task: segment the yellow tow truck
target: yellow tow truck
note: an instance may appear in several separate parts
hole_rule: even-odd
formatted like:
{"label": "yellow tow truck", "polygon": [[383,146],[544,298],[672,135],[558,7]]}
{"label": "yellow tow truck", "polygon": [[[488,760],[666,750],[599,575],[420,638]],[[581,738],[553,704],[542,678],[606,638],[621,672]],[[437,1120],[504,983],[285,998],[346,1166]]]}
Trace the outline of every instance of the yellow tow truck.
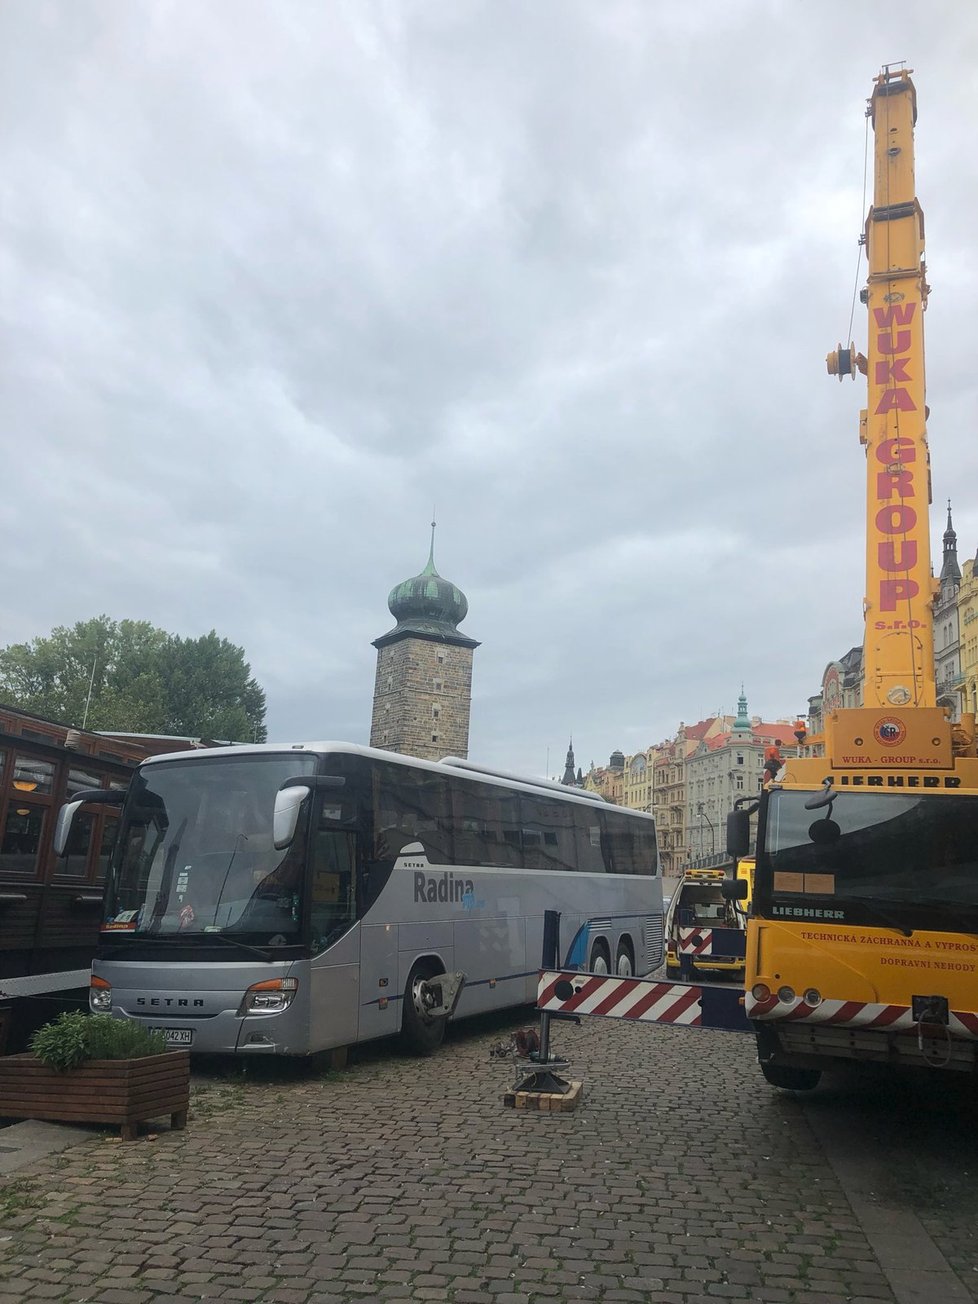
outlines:
{"label": "yellow tow truck", "polygon": [[702,948],[708,945],[707,932],[720,929],[745,932],[753,879],[754,860],[744,856],[737,864],[736,877],[747,882],[747,896],[737,901],[724,900],[722,885],[728,871],[722,867],[690,869],[683,874],[669,902],[665,922],[667,977],[678,977],[685,972],[691,978],[694,973],[741,977],[744,972],[744,956],[728,956],[710,953]]}

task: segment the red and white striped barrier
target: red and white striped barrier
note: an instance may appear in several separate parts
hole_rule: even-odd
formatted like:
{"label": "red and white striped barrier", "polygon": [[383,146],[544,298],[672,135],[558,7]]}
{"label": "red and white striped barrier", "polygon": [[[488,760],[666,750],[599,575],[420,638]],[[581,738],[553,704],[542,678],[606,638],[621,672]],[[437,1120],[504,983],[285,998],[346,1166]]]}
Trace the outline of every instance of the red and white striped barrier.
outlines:
{"label": "red and white striped barrier", "polygon": [[694,956],[710,956],[713,952],[713,928],[685,927],[680,927],[678,931],[678,954]]}
{"label": "red and white striped barrier", "polygon": [[[826,1026],[838,1026],[893,1031],[911,1031],[917,1027],[911,1008],[903,1005],[825,999],[816,1005],[810,1005],[801,997],[788,1002],[780,1000],[775,993],[759,1001],[748,991],[745,1000],[745,1011],[748,1018],[754,1020],[789,1022],[804,1022]],[[964,1011],[950,1011],[948,1029],[952,1036],[969,1039],[978,1039],[978,1014]]]}
{"label": "red and white striped barrier", "polygon": [[[538,989],[538,1009],[554,1013],[600,1016],[695,1027],[702,1025],[701,988],[696,985],[571,972],[541,972]],[[562,981],[572,989],[572,994],[558,996],[556,989]]]}
{"label": "red and white striped barrier", "polygon": [[743,993],[739,986],[660,981],[591,974],[575,970],[543,971],[538,979],[538,1009],[557,1015],[606,1017],[696,1029],[704,1028],[744,1032],[752,1030],[744,1014]]}

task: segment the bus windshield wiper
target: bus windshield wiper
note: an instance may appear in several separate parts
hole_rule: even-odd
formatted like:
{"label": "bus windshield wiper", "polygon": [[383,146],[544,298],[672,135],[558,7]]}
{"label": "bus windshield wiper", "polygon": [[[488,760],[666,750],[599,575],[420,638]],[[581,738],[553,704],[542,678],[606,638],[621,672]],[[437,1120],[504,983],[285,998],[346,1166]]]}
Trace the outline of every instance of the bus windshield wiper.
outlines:
{"label": "bus windshield wiper", "polygon": [[243,942],[234,937],[222,932],[208,932],[202,935],[207,940],[217,940],[225,944],[245,951],[255,955],[267,962],[271,962],[274,958],[271,952],[262,948]]}
{"label": "bus windshield wiper", "polygon": [[910,937],[914,930],[896,916],[892,914],[874,898],[847,894],[840,900],[843,905],[858,905],[872,912],[877,918],[876,922],[895,929],[905,936]]}
{"label": "bus windshield wiper", "polygon": [[165,934],[155,931],[137,931],[130,935],[141,941],[146,940],[156,943],[177,945],[185,949],[191,949],[203,943],[214,941],[254,954],[266,962],[271,962],[274,958],[270,952],[218,931],[188,934]]}

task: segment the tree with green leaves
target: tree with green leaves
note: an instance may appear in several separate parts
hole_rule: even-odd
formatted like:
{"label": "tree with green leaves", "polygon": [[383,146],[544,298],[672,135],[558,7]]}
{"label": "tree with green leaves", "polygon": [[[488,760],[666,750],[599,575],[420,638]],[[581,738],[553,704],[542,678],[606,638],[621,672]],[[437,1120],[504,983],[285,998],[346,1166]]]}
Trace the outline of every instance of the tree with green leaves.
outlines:
{"label": "tree with green leaves", "polygon": [[144,621],[114,621],[103,615],[22,644],[12,644],[0,651],[0,701],[66,725],[114,732],[157,733],[235,741],[265,741],[265,693],[252,675],[243,650],[212,631],[196,639],[173,635]]}

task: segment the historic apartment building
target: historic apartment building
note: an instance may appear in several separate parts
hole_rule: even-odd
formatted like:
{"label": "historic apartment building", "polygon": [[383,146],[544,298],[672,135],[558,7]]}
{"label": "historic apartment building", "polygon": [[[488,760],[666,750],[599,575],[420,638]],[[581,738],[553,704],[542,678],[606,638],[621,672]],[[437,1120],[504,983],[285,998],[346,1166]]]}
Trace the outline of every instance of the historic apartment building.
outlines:
{"label": "historic apartment building", "polygon": [[958,605],[960,636],[961,682],[960,691],[963,711],[978,714],[978,556],[965,560],[962,569],[962,577],[958,595]]}
{"label": "historic apartment building", "polygon": [[663,874],[677,875],[689,862],[691,853],[688,835],[687,812],[687,761],[702,744],[722,735],[732,725],[733,717],[714,716],[690,725],[681,722],[674,738],[659,744],[655,747],[653,810],[656,820],[658,845]]}
{"label": "historic apartment building", "polygon": [[613,802],[654,813],[662,873],[675,877],[693,861],[724,858],[725,822],[736,798],[759,790],[767,753],[775,745],[784,757],[795,753],[797,745],[793,724],[785,720],[769,724],[747,715],[747,699],[741,692],[737,716],[717,715],[690,725],[681,722],[675,736],[628,757],[616,750],[605,767],[591,766],[583,785]]}
{"label": "historic apartment building", "polygon": [[434,526],[431,548],[425,570],[393,588],[387,605],[397,624],[372,644],[378,650],[370,736],[370,746],[432,760],[451,755],[468,757],[473,653],[480,643],[457,630],[468,611],[467,598],[458,587],[438,574],[433,561]]}
{"label": "historic apartment building", "polygon": [[[967,559],[960,567],[957,554],[957,536],[952,524],[951,507],[949,502],[946,529],[943,536],[942,567],[934,604],[934,673],[938,704],[948,708],[956,721],[962,712],[978,712],[978,578],[975,574],[978,557]],[[831,662],[824,669],[821,692],[809,698],[809,731],[812,738],[822,734],[826,716],[834,710],[862,706],[862,646],[850,649],[840,660]],[[812,745],[816,754],[820,746]]]}
{"label": "historic apartment building", "polygon": [[794,724],[786,721],[767,723],[748,715],[746,697],[742,690],[738,703],[738,714],[730,730],[701,741],[686,761],[686,835],[690,858],[694,860],[721,858],[725,852],[726,817],[733,810],[735,801],[760,790],[767,755],[774,749],[784,758],[796,754],[798,745]]}
{"label": "historic apartment building", "polygon": [[596,792],[607,801],[624,806],[625,768],[625,755],[617,750],[612,753],[607,767],[596,767],[592,763],[582,785],[586,790]]}

